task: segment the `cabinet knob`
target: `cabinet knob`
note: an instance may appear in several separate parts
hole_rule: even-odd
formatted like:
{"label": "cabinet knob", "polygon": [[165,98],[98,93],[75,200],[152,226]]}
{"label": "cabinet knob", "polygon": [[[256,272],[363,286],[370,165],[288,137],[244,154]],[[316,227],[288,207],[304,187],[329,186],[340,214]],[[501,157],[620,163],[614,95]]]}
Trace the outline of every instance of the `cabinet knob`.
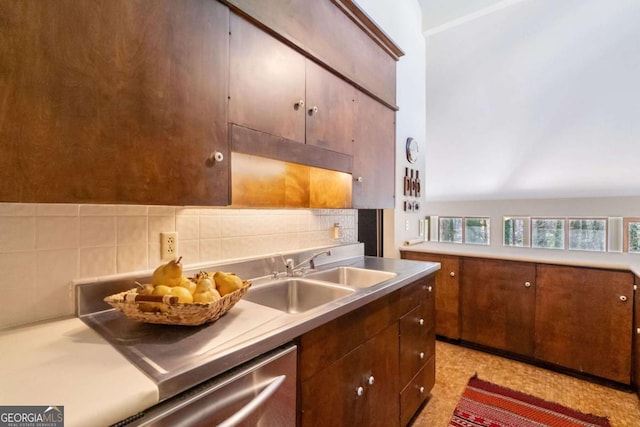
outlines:
{"label": "cabinet knob", "polygon": [[625,302],[627,301],[627,296],[622,295],[619,297],[620,301]]}
{"label": "cabinet knob", "polygon": [[424,325],[424,319],[422,318],[421,317],[418,321],[419,325],[422,326]]}
{"label": "cabinet knob", "polygon": [[299,99],[294,105],[294,107],[296,110],[299,109],[304,108],[304,104],[305,104],[303,99]]}
{"label": "cabinet knob", "polygon": [[373,385],[375,381],[374,376],[371,375],[368,379],[367,381],[369,385]]}
{"label": "cabinet knob", "polygon": [[312,115],[318,113],[319,110],[317,106],[313,106],[313,107],[309,109],[309,115]]}
{"label": "cabinet knob", "polygon": [[208,161],[212,163],[218,162],[222,162],[224,159],[224,154],[218,151],[215,151],[211,153],[208,158]]}
{"label": "cabinet knob", "polygon": [[531,283],[527,281],[527,282],[524,283],[524,285],[526,288],[530,288],[531,287]]}
{"label": "cabinet knob", "polygon": [[425,354],[424,352],[420,352],[419,355],[419,359],[422,360],[424,359]]}
{"label": "cabinet knob", "polygon": [[428,292],[432,292],[432,286],[428,286],[427,289]]}
{"label": "cabinet knob", "polygon": [[356,391],[356,395],[358,396],[362,396],[364,392],[364,388],[362,386],[358,386],[360,387],[357,387]]}
{"label": "cabinet knob", "polygon": [[420,388],[419,386],[419,393],[422,394],[424,393],[425,389],[422,385]]}
{"label": "cabinet knob", "polygon": [[452,271],[449,273],[450,277],[455,277],[456,275],[457,274],[453,271]]}
{"label": "cabinet knob", "polygon": [[363,181],[363,177],[361,176],[356,177],[358,178],[354,178],[354,182],[355,181],[359,183],[362,183]]}

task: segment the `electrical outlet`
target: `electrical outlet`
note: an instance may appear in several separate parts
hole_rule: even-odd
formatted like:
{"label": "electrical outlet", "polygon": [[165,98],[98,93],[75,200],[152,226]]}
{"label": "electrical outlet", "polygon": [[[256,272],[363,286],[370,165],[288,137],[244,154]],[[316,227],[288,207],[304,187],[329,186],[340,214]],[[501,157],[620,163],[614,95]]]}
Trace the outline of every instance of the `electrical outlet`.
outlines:
{"label": "electrical outlet", "polygon": [[160,235],[161,242],[160,247],[160,256],[161,260],[166,260],[173,259],[177,257],[178,247],[178,232],[161,232]]}

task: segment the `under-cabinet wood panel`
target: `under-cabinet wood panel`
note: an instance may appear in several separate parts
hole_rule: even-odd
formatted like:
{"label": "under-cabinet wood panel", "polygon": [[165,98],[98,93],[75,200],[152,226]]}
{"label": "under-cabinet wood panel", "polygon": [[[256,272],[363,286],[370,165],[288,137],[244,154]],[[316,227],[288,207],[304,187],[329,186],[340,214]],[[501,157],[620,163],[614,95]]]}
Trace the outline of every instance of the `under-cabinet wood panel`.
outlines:
{"label": "under-cabinet wood panel", "polygon": [[169,0],[125,1],[111,0],[83,1],[63,0],[51,1],[26,0],[0,2],[0,16],[4,16],[0,39],[0,118],[0,139],[5,144],[0,159],[0,179],[11,184],[0,186],[0,200],[20,202],[63,202],[228,205],[228,164],[207,164],[210,153],[217,150],[228,158],[226,101],[228,74],[228,8],[218,2],[205,0],[173,1]]}
{"label": "under-cabinet wood panel", "polygon": [[563,266],[537,264],[537,300],[535,316],[535,357],[540,360],[625,384],[630,384],[631,366],[633,313],[633,275],[627,272]]}
{"label": "under-cabinet wood panel", "polygon": [[461,311],[462,321],[461,336],[463,340],[497,349],[528,356],[533,355],[533,326],[536,300],[535,281],[536,271],[534,263],[474,258],[464,258],[461,275]]}

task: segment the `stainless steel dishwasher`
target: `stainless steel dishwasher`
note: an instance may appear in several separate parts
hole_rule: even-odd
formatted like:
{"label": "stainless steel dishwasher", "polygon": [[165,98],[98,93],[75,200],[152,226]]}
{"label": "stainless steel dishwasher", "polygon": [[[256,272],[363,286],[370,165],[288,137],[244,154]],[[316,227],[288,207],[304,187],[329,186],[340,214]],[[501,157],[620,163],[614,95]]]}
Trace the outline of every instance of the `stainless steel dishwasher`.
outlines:
{"label": "stainless steel dishwasher", "polygon": [[215,426],[225,427],[240,426],[280,427],[296,426],[296,345],[289,345],[259,357],[241,366],[180,394],[149,409],[119,422],[112,426],[194,427]]}

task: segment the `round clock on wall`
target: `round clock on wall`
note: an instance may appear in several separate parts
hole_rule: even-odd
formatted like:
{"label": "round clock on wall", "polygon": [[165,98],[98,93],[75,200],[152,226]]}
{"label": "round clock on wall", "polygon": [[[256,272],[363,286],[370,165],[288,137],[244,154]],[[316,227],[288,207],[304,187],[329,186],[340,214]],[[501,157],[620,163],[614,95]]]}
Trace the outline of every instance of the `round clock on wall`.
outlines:
{"label": "round clock on wall", "polygon": [[406,153],[407,159],[410,163],[414,163],[417,161],[418,157],[418,143],[416,140],[411,137],[410,136],[407,140],[406,145]]}

